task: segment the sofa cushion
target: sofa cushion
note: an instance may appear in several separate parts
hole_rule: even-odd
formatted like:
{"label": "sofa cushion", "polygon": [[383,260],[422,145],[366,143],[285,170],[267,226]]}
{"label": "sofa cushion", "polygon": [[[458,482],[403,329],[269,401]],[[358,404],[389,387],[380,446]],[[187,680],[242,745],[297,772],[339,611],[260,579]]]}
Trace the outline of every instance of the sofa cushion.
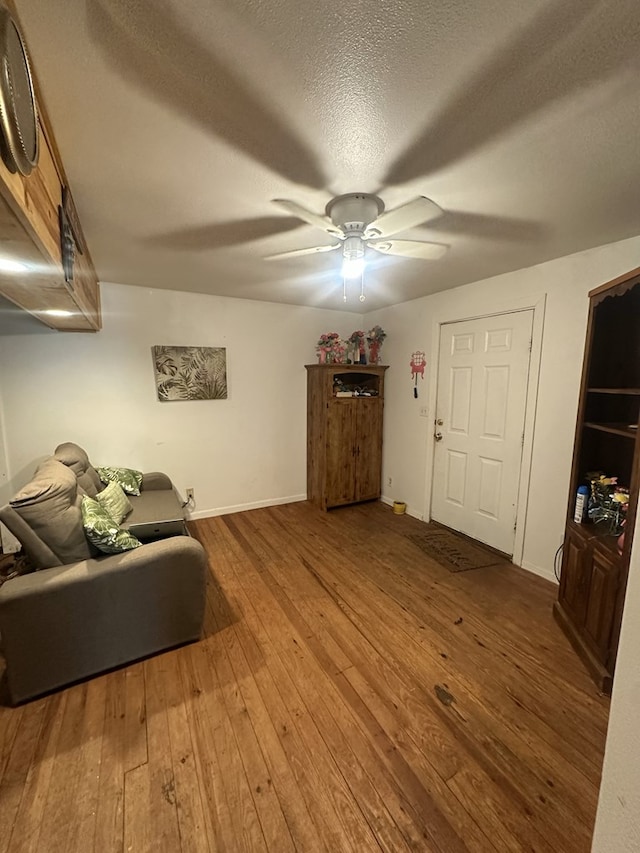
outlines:
{"label": "sofa cushion", "polygon": [[103,484],[95,468],[92,466],[87,454],[83,449],[76,444],[71,442],[67,442],[59,445],[55,450],[54,457],[73,471],[78,481],[78,483],[87,495],[94,497],[104,488]]}
{"label": "sofa cushion", "polygon": [[100,505],[104,507],[115,522],[119,525],[123,520],[132,510],[132,506],[121,487],[117,482],[110,482],[103,490],[96,495],[96,499]]}
{"label": "sofa cushion", "polygon": [[105,507],[89,496],[83,496],[81,508],[84,531],[88,540],[101,552],[107,554],[121,553],[139,547],[142,543],[133,535],[120,527],[113,519]]}
{"label": "sofa cushion", "polygon": [[51,456],[38,466],[32,480],[10,501],[10,505],[57,557],[63,565],[90,558],[94,554],[84,534],[81,511],[81,496],[78,491],[78,482],[72,470]]}
{"label": "sofa cushion", "polygon": [[142,472],[133,469],[104,466],[96,469],[99,476],[103,483],[116,482],[121,486],[125,493],[136,496],[140,495],[140,490],[143,476]]}

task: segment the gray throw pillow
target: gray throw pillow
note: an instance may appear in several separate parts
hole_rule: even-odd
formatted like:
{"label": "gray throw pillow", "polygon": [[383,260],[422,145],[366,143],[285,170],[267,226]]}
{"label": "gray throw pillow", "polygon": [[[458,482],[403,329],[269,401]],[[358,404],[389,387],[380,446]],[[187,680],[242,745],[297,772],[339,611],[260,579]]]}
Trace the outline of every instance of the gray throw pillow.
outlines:
{"label": "gray throw pillow", "polygon": [[95,499],[85,496],[81,504],[83,526],[87,539],[101,552],[107,554],[121,553],[138,547],[142,544],[135,536],[119,527],[102,505]]}
{"label": "gray throw pillow", "polygon": [[113,467],[97,467],[97,472],[103,483],[116,482],[121,486],[125,493],[136,496],[140,495],[143,473],[133,469]]}
{"label": "gray throw pillow", "polygon": [[125,494],[121,486],[116,482],[110,482],[102,491],[97,494],[95,498],[100,505],[104,507],[115,522],[119,525],[132,510],[132,506]]}

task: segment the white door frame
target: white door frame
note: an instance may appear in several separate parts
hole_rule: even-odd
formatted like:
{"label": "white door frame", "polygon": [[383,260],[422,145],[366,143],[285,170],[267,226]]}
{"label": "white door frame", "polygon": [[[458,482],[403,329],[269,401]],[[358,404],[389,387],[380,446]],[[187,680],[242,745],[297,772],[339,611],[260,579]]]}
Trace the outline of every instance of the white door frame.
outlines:
{"label": "white door frame", "polygon": [[439,355],[442,326],[446,324],[529,310],[533,310],[532,339],[524,429],[524,439],[519,483],[514,544],[513,563],[519,567],[522,563],[534,434],[546,299],[546,294],[539,293],[530,296],[491,300],[479,311],[465,309],[462,304],[459,309],[453,306],[445,310],[436,311],[432,319],[430,364],[429,371],[429,386],[432,390],[429,405],[425,482],[429,486],[425,490],[424,520],[430,521],[432,497],[435,446],[434,433],[438,387]]}

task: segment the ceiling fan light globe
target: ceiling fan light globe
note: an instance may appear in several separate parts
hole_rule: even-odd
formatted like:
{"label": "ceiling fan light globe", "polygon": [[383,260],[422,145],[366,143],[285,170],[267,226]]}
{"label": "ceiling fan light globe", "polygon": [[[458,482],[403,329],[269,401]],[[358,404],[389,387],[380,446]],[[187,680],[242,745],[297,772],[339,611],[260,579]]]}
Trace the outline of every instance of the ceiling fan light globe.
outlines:
{"label": "ceiling fan light globe", "polygon": [[344,278],[351,279],[360,278],[363,273],[365,264],[364,257],[350,258],[345,257],[342,266],[342,273]]}

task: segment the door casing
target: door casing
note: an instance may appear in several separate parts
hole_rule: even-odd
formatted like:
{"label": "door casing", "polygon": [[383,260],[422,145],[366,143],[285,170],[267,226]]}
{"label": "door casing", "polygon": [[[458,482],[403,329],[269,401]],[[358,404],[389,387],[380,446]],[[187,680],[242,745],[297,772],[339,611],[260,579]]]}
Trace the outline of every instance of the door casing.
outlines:
{"label": "door casing", "polygon": [[[533,311],[528,310],[441,325],[440,357],[436,414],[441,419],[435,429],[443,438],[435,455],[432,488],[432,515],[436,520],[511,556],[513,549],[523,431],[529,375]],[[496,407],[486,402],[489,393]]]}
{"label": "door casing", "polygon": [[488,300],[485,310],[477,311],[466,310],[462,302],[459,310],[454,306],[434,312],[432,322],[429,367],[429,386],[432,390],[429,403],[425,483],[429,485],[425,490],[424,520],[430,521],[431,517],[432,484],[435,452],[434,426],[438,388],[440,337],[442,325],[466,320],[473,320],[526,310],[533,310],[532,340],[523,445],[516,517],[516,526],[512,562],[516,565],[522,565],[534,434],[546,299],[546,294],[537,293],[527,296],[497,300],[492,303]]}

